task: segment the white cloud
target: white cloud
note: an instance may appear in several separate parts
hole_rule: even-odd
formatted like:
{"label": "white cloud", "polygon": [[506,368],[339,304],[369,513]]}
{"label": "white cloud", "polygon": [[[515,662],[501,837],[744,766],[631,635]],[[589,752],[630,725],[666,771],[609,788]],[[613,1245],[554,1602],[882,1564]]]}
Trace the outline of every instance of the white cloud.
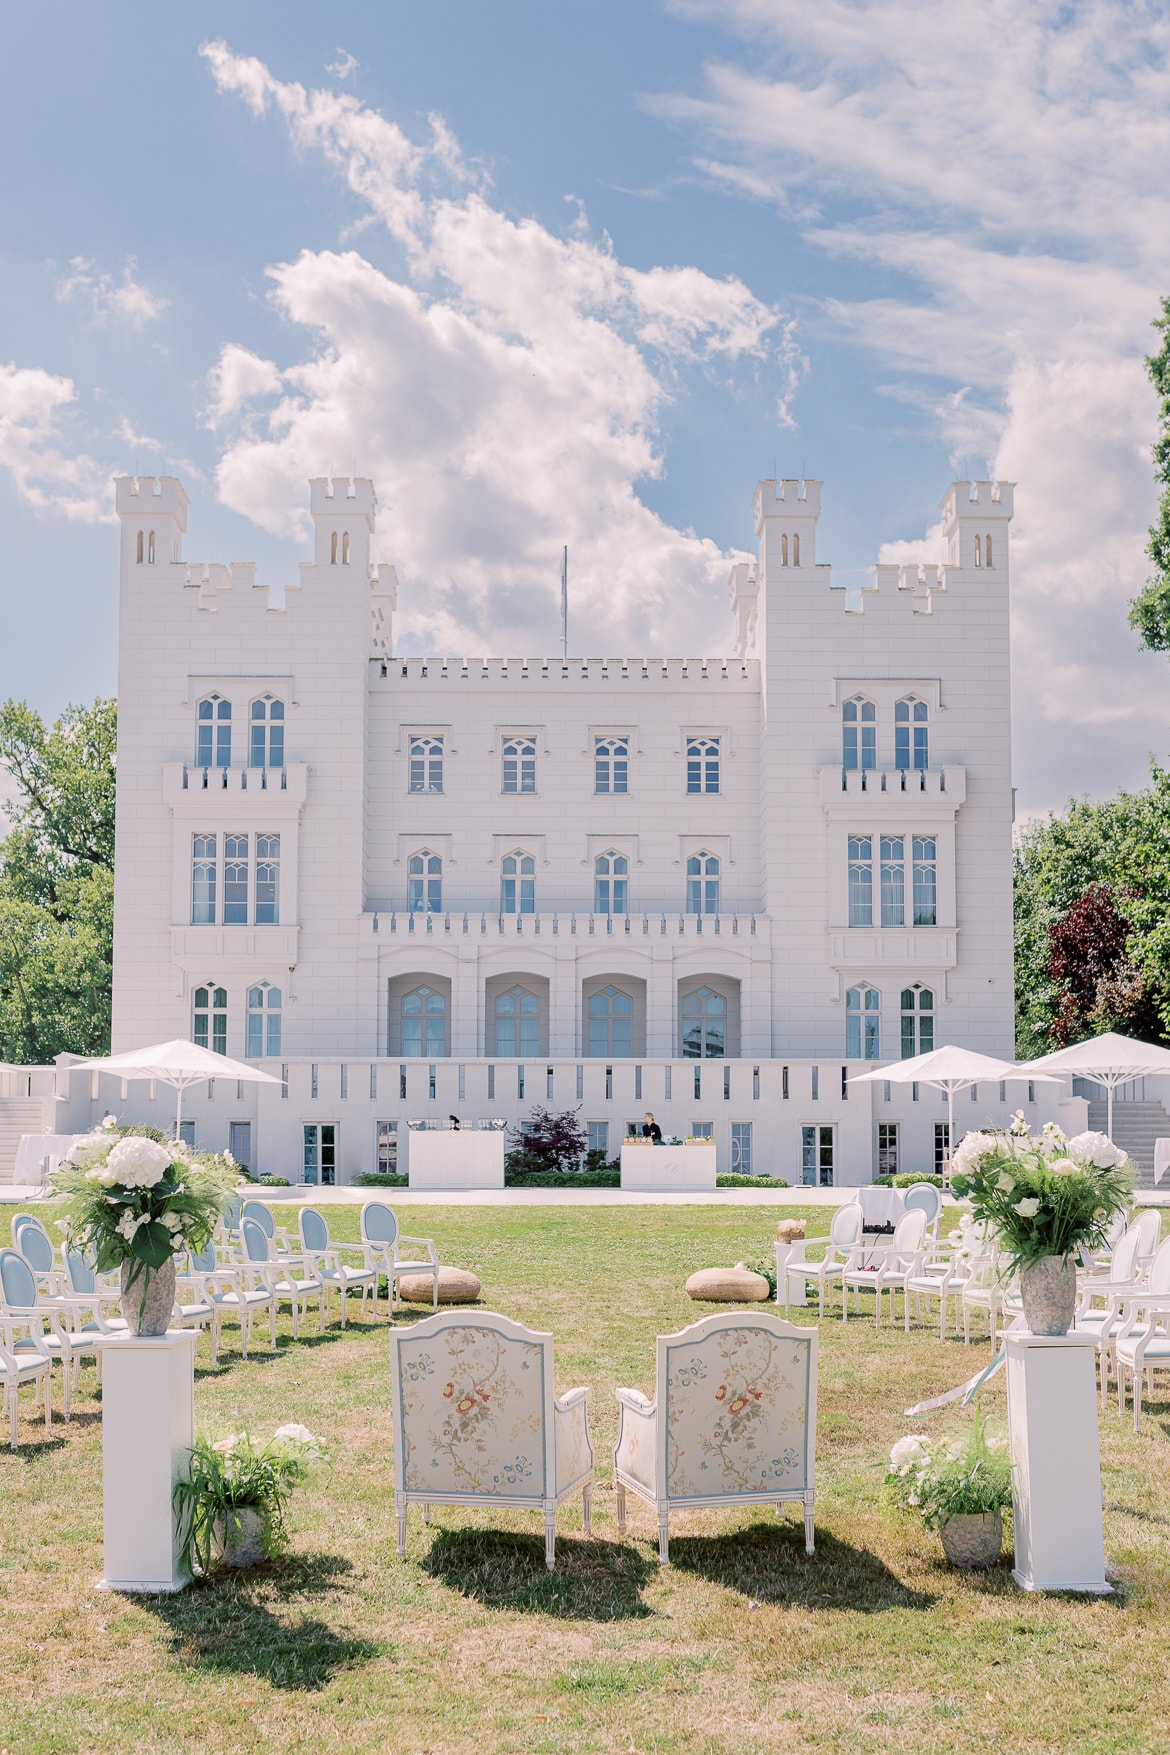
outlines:
{"label": "white cloud", "polygon": [[170,303],[135,280],[137,265],[134,258],[129,258],[123,267],[120,279],[98,269],[92,260],[76,256],[69,263],[70,272],[58,281],[54,294],[59,302],[79,302],[87,305],[95,321],[117,318],[129,322],[134,328],[141,328],[161,315]]}
{"label": "white cloud", "polygon": [[1020,482],[1013,539],[1017,693],[1017,769],[1024,797],[1045,802],[1139,778],[1147,751],[1170,744],[1170,701],[1164,659],[1139,654],[1125,612],[1149,571],[1144,549],[1155,500],[1149,456],[1157,405],[1142,368],[1161,294],[1170,290],[1170,19],[1152,0],[1092,0],[1072,9],[1048,0],[989,0],[977,7],[938,6],[934,0],[827,0],[812,11],[793,0],[677,0],[675,11],[714,17],[743,37],[742,53],[710,68],[701,94],[659,97],[652,106],[697,135],[696,162],[723,187],[782,208],[822,250],[874,265],[889,293],[825,307],[829,322],[894,373],[892,394],[925,412],[956,460],[992,457],[995,472]]}
{"label": "white cloud", "polygon": [[351,54],[339,46],[335,51],[338,57],[336,62],[325,64],[325,70],[332,73],[339,79],[343,80],[348,78],[361,69],[361,63]]}
{"label": "white cloud", "polygon": [[73,381],[38,368],[18,367],[12,363],[0,366],[0,468],[8,470],[19,498],[32,507],[78,521],[107,521],[110,517],[107,474],[94,460],[83,454],[71,455],[59,448],[61,418],[77,398]]}
{"label": "white cloud", "polygon": [[[668,526],[640,501],[635,486],[660,471],[658,419],[688,371],[753,372],[771,381],[782,418],[799,361],[790,327],[737,279],[717,280],[692,267],[632,269],[578,217],[560,237],[532,219],[514,219],[491,204],[487,182],[436,116],[423,146],[350,96],[277,81],[263,64],[215,43],[203,50],[220,90],[240,96],[257,116],[275,111],[300,149],[320,151],[403,248],[409,270],[397,281],[354,251],[311,251],[269,270],[281,314],[314,336],[313,352],[282,370],[237,348],[222,354],[211,389],[215,420],[242,417],[223,452],[218,477],[222,500],[275,532],[299,527],[306,476],[356,466],[376,481],[382,499],[381,547],[403,576],[403,622],[414,642],[434,650],[527,649],[552,637],[561,544],[570,543],[575,648],[597,652],[725,650],[728,636],[722,589],[729,557],[714,544]],[[258,412],[252,399],[282,387],[276,406]]]}

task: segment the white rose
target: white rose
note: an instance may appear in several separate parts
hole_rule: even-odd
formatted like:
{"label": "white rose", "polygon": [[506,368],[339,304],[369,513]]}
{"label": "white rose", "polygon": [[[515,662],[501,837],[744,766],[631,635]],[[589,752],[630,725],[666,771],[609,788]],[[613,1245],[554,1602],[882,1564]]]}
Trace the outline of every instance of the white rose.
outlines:
{"label": "white rose", "polygon": [[108,1168],[113,1174],[113,1178],[124,1186],[153,1187],[161,1180],[171,1163],[172,1149],[147,1138],[132,1136],[119,1140],[109,1154]]}
{"label": "white rose", "polygon": [[167,1230],[173,1234],[181,1230],[183,1221],[180,1215],[172,1212],[167,1212],[161,1216],[161,1222]]}
{"label": "white rose", "polygon": [[1039,1210],[1041,1204],[1039,1199],[1032,1197],[1027,1197],[1016,1203],[1013,1209],[1018,1215],[1024,1218],[1030,1218],[1035,1217]]}
{"label": "white rose", "polygon": [[997,1180],[997,1186],[1000,1191],[1006,1193],[1010,1193],[1014,1190],[1015,1184],[1015,1178],[1009,1173],[1003,1170],[1000,1174]]}
{"label": "white rose", "polygon": [[1106,1134],[1089,1131],[1078,1135],[1067,1142],[1067,1156],[1080,1165],[1087,1165],[1100,1169],[1115,1167],[1127,1161],[1127,1154],[1110,1140]]}
{"label": "white rose", "polygon": [[890,1452],[890,1469],[900,1472],[927,1455],[926,1447],[927,1441],[923,1435],[907,1435],[896,1442]]}
{"label": "white rose", "polygon": [[1070,1157],[1061,1157],[1052,1160],[1048,1166],[1051,1173],[1060,1176],[1082,1174],[1082,1166]]}
{"label": "white rose", "polygon": [[68,1152],[66,1161],[76,1167],[83,1168],[104,1158],[109,1146],[108,1136],[92,1133],[76,1139]]}

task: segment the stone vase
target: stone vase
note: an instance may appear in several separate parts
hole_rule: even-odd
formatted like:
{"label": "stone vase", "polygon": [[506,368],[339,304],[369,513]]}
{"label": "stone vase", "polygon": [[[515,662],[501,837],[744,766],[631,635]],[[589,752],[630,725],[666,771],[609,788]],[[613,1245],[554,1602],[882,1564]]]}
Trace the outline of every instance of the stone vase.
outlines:
{"label": "stone vase", "polygon": [[940,1535],[947,1560],[954,1567],[964,1569],[985,1569],[995,1565],[999,1559],[1002,1546],[1002,1515],[999,1509],[988,1513],[954,1515],[940,1522]]}
{"label": "stone vase", "polygon": [[231,1568],[242,1569],[257,1566],[265,1560],[265,1540],[267,1521],[263,1513],[253,1507],[242,1507],[216,1518],[213,1528],[214,1543],[222,1563]]}
{"label": "stone vase", "polygon": [[1059,1336],[1067,1334],[1073,1322],[1076,1298],[1076,1266],[1073,1258],[1052,1255],[1042,1257],[1022,1268],[1020,1278],[1021,1293],[1025,1317],[1031,1334],[1035,1336]]}
{"label": "stone vase", "polygon": [[[147,1270],[134,1261],[124,1261],[120,1269],[121,1309],[130,1334],[146,1337],[159,1337],[167,1332],[175,1300],[176,1280],[175,1261],[173,1255],[161,1268]],[[127,1284],[134,1267],[140,1268],[131,1286]]]}

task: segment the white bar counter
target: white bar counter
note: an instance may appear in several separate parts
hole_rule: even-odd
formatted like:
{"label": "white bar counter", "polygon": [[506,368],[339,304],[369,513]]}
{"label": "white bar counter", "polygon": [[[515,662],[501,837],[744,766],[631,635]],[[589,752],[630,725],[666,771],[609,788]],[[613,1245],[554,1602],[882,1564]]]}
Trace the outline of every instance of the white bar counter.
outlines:
{"label": "white bar counter", "polygon": [[648,1191],[714,1191],[716,1187],[716,1148],[713,1142],[695,1145],[671,1146],[628,1142],[623,1143],[621,1154],[621,1186],[623,1190]]}
{"label": "white bar counter", "polygon": [[407,1168],[410,1190],[476,1190],[503,1189],[505,1135],[501,1129],[410,1129],[407,1134],[408,1146]]}

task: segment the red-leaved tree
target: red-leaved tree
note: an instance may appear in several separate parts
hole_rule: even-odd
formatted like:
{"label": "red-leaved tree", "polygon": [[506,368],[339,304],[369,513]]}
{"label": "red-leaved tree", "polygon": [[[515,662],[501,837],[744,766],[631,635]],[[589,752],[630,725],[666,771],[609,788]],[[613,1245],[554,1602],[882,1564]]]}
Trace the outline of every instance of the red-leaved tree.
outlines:
{"label": "red-leaved tree", "polygon": [[1132,924],[1119,910],[1118,901],[1138,895],[1132,888],[1102,882],[1091,884],[1049,930],[1049,974],[1058,991],[1057,1014],[1048,1035],[1052,1045],[1059,1048],[1110,1029],[1146,1039],[1160,1040],[1164,1031],[1155,1002],[1142,975],[1127,950]]}

